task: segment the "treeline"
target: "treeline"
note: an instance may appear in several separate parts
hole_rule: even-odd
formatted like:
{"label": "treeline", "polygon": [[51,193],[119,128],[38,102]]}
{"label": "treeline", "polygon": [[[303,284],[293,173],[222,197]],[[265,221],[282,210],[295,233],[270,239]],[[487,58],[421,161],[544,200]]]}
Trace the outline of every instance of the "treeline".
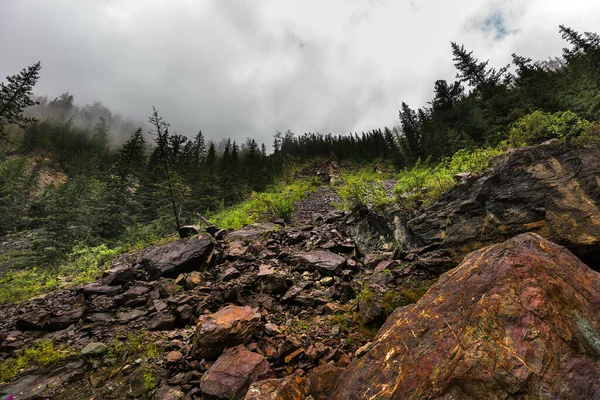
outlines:
{"label": "treeline", "polygon": [[494,145],[508,139],[511,127],[518,121],[536,110],[550,114],[562,111],[571,111],[579,118],[594,121],[600,121],[600,36],[592,32],[579,33],[565,26],[560,26],[560,33],[570,47],[563,49],[562,57],[535,62],[528,58],[513,54],[512,73],[509,65],[499,69],[491,68],[487,61],[483,62],[476,59],[472,52],[455,43],[451,43],[454,63],[457,70],[457,79],[454,83],[439,79],[434,85],[434,96],[427,106],[415,110],[405,103],[401,105],[399,127],[380,129],[360,134],[336,135],[277,133],[273,149],[283,155],[303,158],[317,156],[334,156],[341,160],[372,161],[379,158],[392,160],[397,167],[412,166],[419,159],[424,160],[428,158],[434,161],[453,154],[460,149]]}

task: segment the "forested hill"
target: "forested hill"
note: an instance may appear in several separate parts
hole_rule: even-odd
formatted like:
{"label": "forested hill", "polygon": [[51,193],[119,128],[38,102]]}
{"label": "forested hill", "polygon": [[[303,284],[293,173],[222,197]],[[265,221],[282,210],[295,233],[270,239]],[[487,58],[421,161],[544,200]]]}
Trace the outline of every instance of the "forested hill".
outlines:
{"label": "forested hill", "polygon": [[[280,190],[281,185],[294,183],[299,165],[319,157],[345,164],[381,166],[392,175],[415,171],[424,173],[395,192],[399,195],[426,186],[427,176],[432,176],[443,168],[453,173],[459,159],[463,161],[485,149],[496,155],[508,148],[539,143],[555,138],[567,141],[598,136],[600,115],[600,37],[594,33],[579,33],[561,25],[560,32],[566,43],[561,57],[535,62],[525,56],[513,55],[513,64],[499,70],[489,67],[461,45],[450,44],[458,76],[456,82],[436,81],[433,86],[433,97],[427,106],[415,110],[403,102],[397,126],[359,133],[339,134],[277,132],[269,149],[251,138],[244,142],[207,140],[201,131],[188,137],[171,131],[166,119],[149,106],[151,131],[145,132],[113,114],[100,103],[78,107],[69,93],[49,101],[44,98],[37,105],[32,95],[42,65],[38,63],[7,79],[0,88],[0,234],[27,245],[8,245],[1,262],[18,269],[72,263],[89,252],[114,255],[113,250],[148,243],[175,232],[178,225],[197,223],[199,216],[224,221],[223,212],[240,212],[230,208],[260,192]],[[243,209],[247,219],[289,216],[289,204],[279,207],[267,202],[258,210]],[[115,149],[111,134],[128,138]],[[448,189],[443,184],[438,191]]]}

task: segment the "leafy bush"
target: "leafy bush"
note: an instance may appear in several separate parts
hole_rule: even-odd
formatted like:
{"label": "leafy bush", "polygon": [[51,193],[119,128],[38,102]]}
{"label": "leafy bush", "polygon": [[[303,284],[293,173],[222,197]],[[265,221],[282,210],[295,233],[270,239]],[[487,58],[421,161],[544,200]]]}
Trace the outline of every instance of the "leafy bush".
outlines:
{"label": "leafy bush", "polygon": [[51,340],[45,339],[30,347],[21,349],[16,353],[16,357],[5,360],[0,366],[0,383],[5,382],[17,376],[20,372],[25,371],[34,366],[44,368],[58,363],[74,356],[76,353],[64,345],[56,347]]}
{"label": "leafy bush", "polygon": [[552,114],[538,110],[524,116],[515,122],[512,126],[509,133],[509,141],[512,146],[522,146],[538,144],[550,139],[558,139],[562,141],[571,141],[577,138],[589,135],[592,130],[592,123],[584,119],[580,118],[574,113],[570,111],[563,111]]}
{"label": "leafy bush", "polygon": [[342,177],[343,181],[342,185],[338,192],[343,201],[343,207],[349,210],[357,209],[360,210],[369,210],[389,203],[393,200],[386,193],[383,184],[383,176],[364,169],[356,171],[356,170],[349,172]]}
{"label": "leafy bush", "polygon": [[246,225],[258,222],[262,222],[272,220],[276,218],[282,218],[289,219],[296,203],[306,196],[310,192],[315,191],[320,182],[314,179],[309,180],[300,180],[289,185],[280,184],[273,187],[267,192],[261,193],[253,193],[251,198],[240,204],[229,208],[215,214],[209,217],[210,221],[221,228],[230,229],[239,229]]}

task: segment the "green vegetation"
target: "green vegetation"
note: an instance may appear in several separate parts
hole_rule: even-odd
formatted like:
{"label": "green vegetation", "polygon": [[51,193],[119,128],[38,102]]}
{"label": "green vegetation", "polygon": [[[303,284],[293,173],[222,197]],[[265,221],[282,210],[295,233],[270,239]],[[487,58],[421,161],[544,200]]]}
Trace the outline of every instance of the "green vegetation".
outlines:
{"label": "green vegetation", "polygon": [[382,299],[382,305],[388,314],[391,314],[396,308],[416,303],[427,291],[429,287],[422,287],[416,289],[406,288],[399,292],[391,291],[385,293]]}
{"label": "green vegetation", "polygon": [[429,166],[427,161],[422,164],[419,160],[414,167],[400,172],[394,192],[398,199],[409,208],[414,207],[418,200],[428,204],[436,199],[456,184],[455,175],[462,172],[469,172],[475,175],[482,172],[488,167],[491,160],[500,155],[506,150],[506,144],[501,144],[494,148],[483,148],[472,150],[463,149],[458,151],[451,157],[445,158],[435,166]]}
{"label": "green vegetation", "polygon": [[115,339],[109,347],[108,358],[121,359],[125,357],[134,359],[137,358],[147,358],[152,359],[161,357],[163,352],[161,348],[157,345],[156,340],[143,332],[135,335],[129,332],[124,340]]}
{"label": "green vegetation", "polygon": [[45,339],[39,341],[33,346],[18,350],[15,357],[4,361],[0,366],[0,383],[8,381],[12,379],[21,373],[33,367],[45,368],[59,363],[75,356],[76,352],[64,345],[56,346],[53,341]]}
{"label": "green vegetation", "polygon": [[16,302],[26,300],[32,297],[55,290],[60,287],[64,287],[91,282],[98,278],[108,262],[123,251],[119,248],[109,249],[105,244],[94,247],[87,247],[81,246],[73,248],[73,252],[69,254],[66,263],[52,268],[42,268],[36,267],[28,269],[22,269],[9,271],[0,276],[0,284],[3,288],[0,292],[0,302]]}
{"label": "green vegetation", "polygon": [[367,301],[372,299],[374,295],[374,294],[367,284],[363,284],[362,287],[361,291],[357,296],[357,300],[360,301]]}
{"label": "green vegetation", "polygon": [[515,122],[512,126],[509,133],[509,141],[511,145],[515,147],[538,144],[550,139],[558,139],[562,141],[572,141],[576,139],[591,137],[593,124],[585,119],[581,118],[571,111],[557,112],[552,114],[538,110],[524,116]]}
{"label": "green vegetation", "polygon": [[212,223],[222,228],[231,229],[238,229],[246,225],[258,222],[270,221],[276,218],[280,218],[289,219],[294,208],[294,204],[315,190],[320,184],[318,180],[313,179],[309,180],[300,180],[288,185],[281,184],[271,187],[267,192],[261,193],[253,193],[249,199],[237,205],[222,211],[213,215],[209,218]]}
{"label": "green vegetation", "polygon": [[151,371],[145,370],[142,375],[144,388],[147,390],[151,390],[155,388],[158,384],[158,383],[153,374]]}
{"label": "green vegetation", "polygon": [[386,194],[383,184],[383,180],[385,176],[372,171],[372,169],[362,168],[363,169],[345,171],[342,177],[342,182],[338,192],[343,201],[343,208],[350,210],[354,209],[363,210],[370,210],[389,203],[393,200]]}

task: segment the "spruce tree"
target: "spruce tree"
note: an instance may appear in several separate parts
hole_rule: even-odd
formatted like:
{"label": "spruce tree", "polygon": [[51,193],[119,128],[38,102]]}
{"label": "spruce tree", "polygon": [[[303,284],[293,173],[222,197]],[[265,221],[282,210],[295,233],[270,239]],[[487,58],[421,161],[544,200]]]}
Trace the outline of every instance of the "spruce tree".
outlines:
{"label": "spruce tree", "polygon": [[18,75],[7,76],[7,83],[0,82],[0,135],[3,134],[5,126],[9,124],[16,124],[23,128],[34,120],[31,118],[26,118],[23,114],[24,109],[39,103],[32,99],[32,91],[39,77],[39,73],[42,63],[38,62],[24,69]]}

